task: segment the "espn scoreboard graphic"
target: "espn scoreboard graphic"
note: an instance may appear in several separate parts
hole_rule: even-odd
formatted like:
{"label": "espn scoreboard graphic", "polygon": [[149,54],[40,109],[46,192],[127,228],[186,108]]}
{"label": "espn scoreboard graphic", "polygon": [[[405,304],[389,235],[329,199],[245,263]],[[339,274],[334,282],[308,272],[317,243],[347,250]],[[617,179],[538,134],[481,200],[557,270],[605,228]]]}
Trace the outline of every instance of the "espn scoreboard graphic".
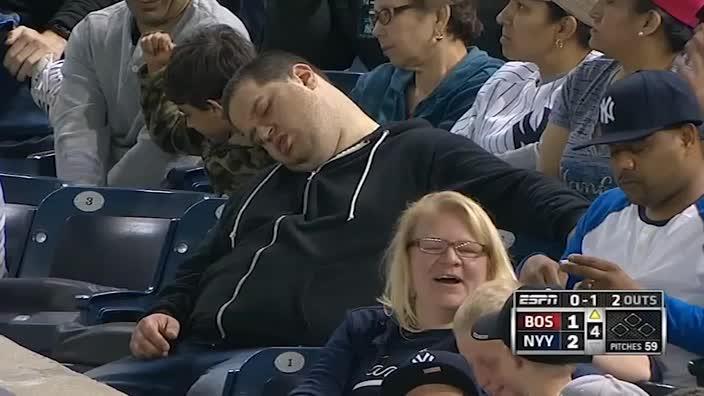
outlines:
{"label": "espn scoreboard graphic", "polygon": [[545,290],[535,291],[517,290],[514,294],[511,326],[512,348],[514,355],[581,355],[624,354],[658,355],[664,352],[666,341],[666,320],[663,295],[663,291],[585,291]]}

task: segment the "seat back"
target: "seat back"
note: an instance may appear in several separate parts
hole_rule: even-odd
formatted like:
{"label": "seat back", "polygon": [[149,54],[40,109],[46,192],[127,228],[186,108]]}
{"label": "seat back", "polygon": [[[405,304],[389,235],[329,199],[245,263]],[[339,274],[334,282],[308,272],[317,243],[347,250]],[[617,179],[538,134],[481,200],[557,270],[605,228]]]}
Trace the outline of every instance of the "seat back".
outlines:
{"label": "seat back", "polygon": [[318,358],[321,348],[299,347],[288,348],[284,347],[264,349],[248,359],[239,369],[229,372],[222,396],[242,396],[249,395],[272,396],[286,395],[302,381]]}
{"label": "seat back", "polygon": [[325,71],[326,76],[329,78],[333,85],[348,95],[356,85],[357,81],[362,74],[363,73],[344,71]]}
{"label": "seat back", "polygon": [[2,186],[5,204],[5,263],[9,274],[16,273],[22,258],[28,238],[29,232],[36,208],[50,194],[64,186],[59,179],[44,177],[35,177],[7,174],[0,174],[0,182]]}
{"label": "seat back", "polygon": [[34,206],[18,204],[5,204],[5,262],[8,273],[16,273],[22,258],[28,238],[31,225],[36,209]]}
{"label": "seat back", "polygon": [[126,321],[138,319],[152,304],[157,292],[166,284],[172,281],[182,263],[193,255],[210,229],[214,226],[222,211],[227,200],[218,198],[207,198],[190,207],[178,223],[162,269],[157,275],[153,284],[148,293],[139,293],[124,291],[119,291],[95,295],[83,302],[81,323],[90,324],[105,323],[115,321]]}
{"label": "seat back", "polygon": [[208,198],[194,204],[184,213],[179,222],[170,248],[167,256],[163,271],[160,275],[156,284],[160,286],[171,281],[175,278],[176,273],[181,264],[192,256],[198,248],[211,228],[213,228],[218,220],[223,210],[227,200],[220,198]]}
{"label": "seat back", "polygon": [[202,199],[203,195],[194,193],[100,188],[67,187],[56,191],[46,198],[39,207],[34,217],[26,250],[19,267],[14,275],[20,277],[60,277],[108,286],[142,290],[148,289],[154,284],[156,272],[163,262],[176,222],[192,204]]}
{"label": "seat back", "polygon": [[56,178],[44,177],[34,177],[1,173],[0,176],[4,197],[6,203],[27,205],[34,206],[39,206],[42,201],[53,192],[65,186],[65,184]]}
{"label": "seat back", "polygon": [[205,167],[180,167],[178,168],[172,168],[168,173],[164,182],[165,187],[172,190],[193,191],[203,191],[197,189],[199,185],[210,182]]}

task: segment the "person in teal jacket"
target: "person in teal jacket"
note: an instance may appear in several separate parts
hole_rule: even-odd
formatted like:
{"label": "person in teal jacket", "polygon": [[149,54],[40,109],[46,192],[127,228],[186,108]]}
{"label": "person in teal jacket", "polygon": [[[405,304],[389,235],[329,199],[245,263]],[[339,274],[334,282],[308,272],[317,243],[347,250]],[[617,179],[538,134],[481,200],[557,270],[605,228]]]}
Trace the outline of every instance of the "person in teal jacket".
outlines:
{"label": "person in teal jacket", "polygon": [[481,34],[483,27],[477,15],[476,0],[414,0],[400,5],[398,0],[375,0],[373,14],[374,27],[373,31],[390,63],[383,64],[361,77],[350,94],[353,100],[376,121],[381,123],[404,120],[410,118],[424,118],[434,126],[449,129],[462,114],[471,107],[479,90],[486,80],[502,65],[503,61],[491,57],[485,52],[471,45]]}

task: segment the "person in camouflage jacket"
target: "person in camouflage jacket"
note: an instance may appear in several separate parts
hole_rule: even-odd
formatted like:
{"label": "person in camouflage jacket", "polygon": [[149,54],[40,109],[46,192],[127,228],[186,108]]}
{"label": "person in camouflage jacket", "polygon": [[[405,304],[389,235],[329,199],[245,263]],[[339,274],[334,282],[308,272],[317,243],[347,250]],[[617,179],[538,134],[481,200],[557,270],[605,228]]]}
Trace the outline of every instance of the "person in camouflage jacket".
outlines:
{"label": "person in camouflage jacket", "polygon": [[202,29],[175,48],[167,33],[153,33],[140,39],[146,65],[140,69],[141,103],[146,125],[153,140],[166,152],[202,156],[213,189],[216,193],[230,196],[259,171],[274,162],[263,148],[254,145],[231,126],[224,116],[219,102],[222,90],[235,71],[255,55],[253,48],[247,39],[226,25],[217,25]]}

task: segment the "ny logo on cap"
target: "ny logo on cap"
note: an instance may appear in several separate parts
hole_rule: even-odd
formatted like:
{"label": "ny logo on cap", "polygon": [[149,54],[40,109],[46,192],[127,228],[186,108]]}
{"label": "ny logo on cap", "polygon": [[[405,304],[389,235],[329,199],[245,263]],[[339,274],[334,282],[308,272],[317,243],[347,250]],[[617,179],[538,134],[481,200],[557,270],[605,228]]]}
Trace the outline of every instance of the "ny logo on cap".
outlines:
{"label": "ny logo on cap", "polygon": [[613,112],[614,108],[614,102],[611,97],[607,97],[601,101],[600,106],[600,120],[602,124],[607,124],[615,119]]}
{"label": "ny logo on cap", "polygon": [[418,353],[412,360],[412,363],[421,363],[432,362],[435,358],[433,355],[428,352],[420,352],[422,353]]}

